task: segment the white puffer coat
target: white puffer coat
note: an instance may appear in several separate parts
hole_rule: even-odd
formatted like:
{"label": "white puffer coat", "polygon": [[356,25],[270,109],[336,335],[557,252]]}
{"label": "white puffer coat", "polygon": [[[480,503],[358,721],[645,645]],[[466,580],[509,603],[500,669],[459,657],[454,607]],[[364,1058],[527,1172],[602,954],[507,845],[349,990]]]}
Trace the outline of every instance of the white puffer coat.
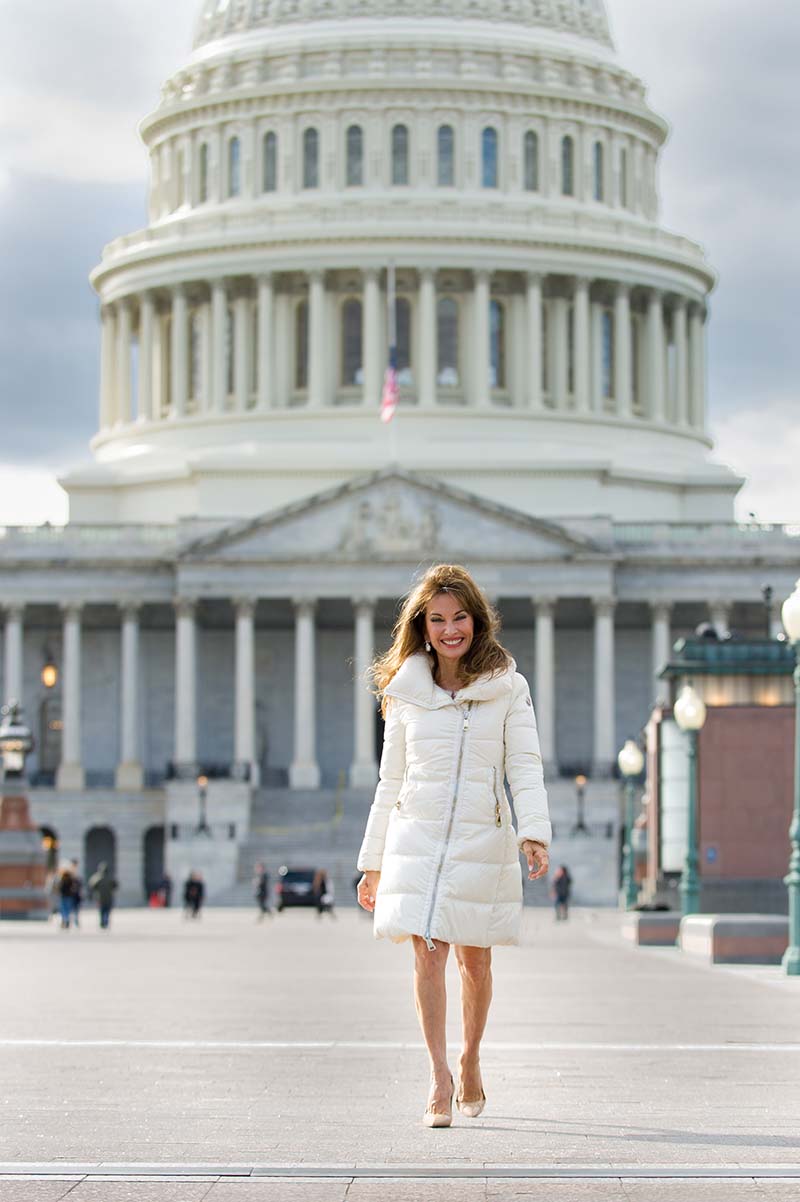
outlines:
{"label": "white puffer coat", "polygon": [[[435,684],[427,654],[421,651],[407,658],[387,688],[388,704],[380,775],[357,864],[360,871],[380,870],[374,915],[374,935],[399,942],[415,934],[425,937],[430,949],[435,939],[465,946],[487,946],[518,943],[522,904],[522,878],[519,850],[525,838],[550,844],[551,832],[536,724],[529,688],[513,661],[503,673],[483,676],[455,693],[455,698]],[[510,785],[518,827],[515,831],[504,785],[504,775]]]}

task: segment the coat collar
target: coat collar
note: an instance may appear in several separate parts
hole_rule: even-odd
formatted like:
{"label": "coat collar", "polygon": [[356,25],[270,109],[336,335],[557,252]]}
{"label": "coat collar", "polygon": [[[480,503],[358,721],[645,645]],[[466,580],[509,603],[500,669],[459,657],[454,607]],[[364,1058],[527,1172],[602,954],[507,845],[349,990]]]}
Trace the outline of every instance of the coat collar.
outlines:
{"label": "coat collar", "polygon": [[471,701],[481,701],[494,699],[506,693],[510,695],[517,663],[512,659],[506,669],[496,674],[486,673],[470,684],[457,691],[454,699],[435,684],[427,654],[420,650],[407,658],[385,689],[385,694],[430,709]]}

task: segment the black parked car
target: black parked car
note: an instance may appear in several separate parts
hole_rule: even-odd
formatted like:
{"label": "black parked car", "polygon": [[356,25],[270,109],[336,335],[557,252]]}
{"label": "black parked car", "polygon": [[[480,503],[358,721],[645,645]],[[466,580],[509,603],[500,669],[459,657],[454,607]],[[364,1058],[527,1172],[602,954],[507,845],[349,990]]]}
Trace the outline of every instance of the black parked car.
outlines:
{"label": "black parked car", "polygon": [[316,906],[318,901],[314,883],[318,875],[318,870],[311,868],[291,868],[284,865],[279,868],[279,879],[275,886],[276,902],[276,907],[279,913],[284,907],[293,906]]}

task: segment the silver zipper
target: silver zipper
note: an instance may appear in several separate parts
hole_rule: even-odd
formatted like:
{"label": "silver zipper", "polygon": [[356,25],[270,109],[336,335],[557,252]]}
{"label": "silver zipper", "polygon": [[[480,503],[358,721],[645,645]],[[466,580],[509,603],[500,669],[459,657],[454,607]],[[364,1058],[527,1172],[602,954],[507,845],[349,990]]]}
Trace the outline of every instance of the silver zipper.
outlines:
{"label": "silver zipper", "polygon": [[437,870],[431,901],[427,918],[424,937],[429,951],[434,951],[436,946],[431,937],[430,927],[434,910],[440,877],[452,830],[454,815],[458,796],[465,736],[468,729],[472,707],[475,702],[470,701],[467,705],[463,720],[458,755],[455,782],[455,788],[452,800],[448,826]]}
{"label": "silver zipper", "polygon": [[502,827],[502,822],[500,803],[497,792],[497,771],[496,766],[493,766],[492,771],[492,788],[495,805],[495,823],[497,827]]}
{"label": "silver zipper", "polygon": [[405,786],[408,774],[408,765],[406,765],[403,778],[401,785],[401,789],[398,796],[395,806],[398,810],[401,808],[401,801],[402,791]]}

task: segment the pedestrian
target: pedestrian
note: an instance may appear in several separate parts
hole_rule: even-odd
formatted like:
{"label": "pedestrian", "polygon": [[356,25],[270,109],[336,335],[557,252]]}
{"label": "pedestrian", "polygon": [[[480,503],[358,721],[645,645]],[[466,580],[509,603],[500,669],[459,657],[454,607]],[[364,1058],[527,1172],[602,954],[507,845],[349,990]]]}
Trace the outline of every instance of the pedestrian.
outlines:
{"label": "pedestrian", "polygon": [[[451,1126],[455,1086],[447,1059],[445,969],[451,943],[461,975],[463,1038],[456,1105],[465,1116],[478,1117],[487,1102],[480,1069],[480,1045],[492,996],[491,947],[518,943],[523,901],[520,849],[527,859],[529,881],[547,874],[551,831],[536,723],[529,688],[508,651],[499,642],[499,617],[469,573],[457,564],[432,566],[405,599],[388,652],[373,662],[372,673],[386,722],[380,774],[357,863],[363,875],[358,887],[359,903],[374,914],[373,935],[399,942],[412,939],[416,1009],[430,1058],[431,1086],[423,1121],[429,1127]],[[510,783],[518,826],[515,831],[503,779]]]}
{"label": "pedestrian", "polygon": [[63,863],[57,878],[56,889],[58,895],[61,920],[61,929],[70,929],[72,919],[74,911],[74,883],[71,863]]}
{"label": "pedestrian", "polygon": [[333,907],[334,897],[333,888],[324,869],[319,869],[316,874],[311,888],[316,899],[318,918],[321,918],[323,913],[328,912],[332,918],[336,917]]}
{"label": "pedestrian", "polygon": [[79,872],[79,864],[77,859],[70,860],[70,868],[72,879],[72,919],[76,928],[80,926],[79,919],[81,906],[83,898],[83,881]]}
{"label": "pedestrian", "polygon": [[552,879],[550,894],[555,904],[555,917],[557,921],[568,919],[568,909],[572,883],[572,879],[567,866],[562,864],[556,870]]}
{"label": "pedestrian", "polygon": [[101,861],[96,871],[90,878],[88,884],[90,898],[96,894],[98,904],[100,928],[105,930],[109,929],[111,912],[114,902],[114,894],[118,887],[118,883],[113,877],[106,861]]}
{"label": "pedestrian", "polygon": [[269,914],[272,918],[273,912],[269,904],[269,875],[263,862],[257,862],[254,868],[253,882],[255,899],[258,907],[258,921],[263,921],[264,915]]}
{"label": "pedestrian", "polygon": [[184,885],[184,900],[185,916],[195,919],[199,917],[204,898],[204,883],[200,872],[192,871]]}
{"label": "pedestrian", "polygon": [[159,887],[159,891],[164,907],[170,907],[173,887],[170,875],[165,871],[162,875]]}

